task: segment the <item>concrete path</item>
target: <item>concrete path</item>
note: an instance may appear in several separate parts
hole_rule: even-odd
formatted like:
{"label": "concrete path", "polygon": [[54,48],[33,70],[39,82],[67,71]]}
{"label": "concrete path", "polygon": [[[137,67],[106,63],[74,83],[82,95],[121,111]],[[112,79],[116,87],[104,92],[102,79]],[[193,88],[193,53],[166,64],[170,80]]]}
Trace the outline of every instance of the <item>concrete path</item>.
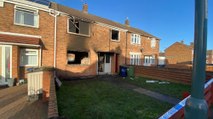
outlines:
{"label": "concrete path", "polygon": [[148,90],[129,83],[121,79],[121,77],[117,76],[102,76],[101,79],[103,79],[117,85],[118,86],[123,87],[121,88],[129,89],[141,94],[146,95],[148,96],[164,102],[171,103],[169,104],[175,105],[181,101],[181,100],[162,94]]}
{"label": "concrete path", "polygon": [[0,119],[46,119],[47,117],[47,103],[43,103],[41,100],[33,101],[27,101],[27,86],[26,84],[24,85],[18,86],[2,89],[0,91]]}

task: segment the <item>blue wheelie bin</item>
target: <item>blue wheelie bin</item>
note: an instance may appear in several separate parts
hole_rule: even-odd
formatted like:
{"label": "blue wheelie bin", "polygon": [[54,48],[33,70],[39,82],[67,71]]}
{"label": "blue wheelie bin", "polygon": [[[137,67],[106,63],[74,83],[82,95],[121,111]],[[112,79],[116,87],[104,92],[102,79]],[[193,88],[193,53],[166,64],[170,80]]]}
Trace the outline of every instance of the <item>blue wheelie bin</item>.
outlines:
{"label": "blue wheelie bin", "polygon": [[120,66],[120,76],[123,77],[127,77],[127,67],[125,66]]}

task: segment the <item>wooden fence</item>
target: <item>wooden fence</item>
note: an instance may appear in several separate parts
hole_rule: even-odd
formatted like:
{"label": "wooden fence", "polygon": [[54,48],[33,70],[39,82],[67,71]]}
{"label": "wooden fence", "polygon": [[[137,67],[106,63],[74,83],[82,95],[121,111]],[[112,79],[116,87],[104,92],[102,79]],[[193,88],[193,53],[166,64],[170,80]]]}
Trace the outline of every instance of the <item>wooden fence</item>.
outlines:
{"label": "wooden fence", "polygon": [[[150,78],[156,79],[169,81],[179,83],[187,84],[191,84],[192,74],[192,70],[188,69],[184,69],[170,68],[165,68],[151,67],[139,66],[135,66],[134,68],[135,72],[135,76],[140,76]],[[206,72],[207,75],[207,79],[213,78],[213,72]]]}

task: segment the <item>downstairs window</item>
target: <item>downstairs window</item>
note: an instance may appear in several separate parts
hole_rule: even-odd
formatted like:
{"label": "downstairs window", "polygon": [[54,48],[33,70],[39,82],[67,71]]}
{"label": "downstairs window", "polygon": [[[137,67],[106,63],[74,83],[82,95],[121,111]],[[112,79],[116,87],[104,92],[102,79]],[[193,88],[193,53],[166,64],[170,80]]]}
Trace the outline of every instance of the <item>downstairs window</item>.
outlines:
{"label": "downstairs window", "polygon": [[38,66],[38,50],[34,49],[21,49],[20,52],[20,56],[21,54],[20,59],[20,65],[23,66]]}
{"label": "downstairs window", "polygon": [[67,64],[77,64],[86,65],[90,64],[89,57],[89,53],[87,52],[83,52],[71,51],[67,51]]}

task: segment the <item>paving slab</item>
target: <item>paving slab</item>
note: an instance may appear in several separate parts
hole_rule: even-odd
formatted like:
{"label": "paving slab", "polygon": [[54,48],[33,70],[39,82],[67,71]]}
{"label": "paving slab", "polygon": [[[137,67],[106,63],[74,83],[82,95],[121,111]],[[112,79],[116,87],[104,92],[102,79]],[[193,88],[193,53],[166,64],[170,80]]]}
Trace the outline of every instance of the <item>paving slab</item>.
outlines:
{"label": "paving slab", "polygon": [[47,103],[43,102],[40,100],[36,100],[28,101],[27,92],[27,86],[25,83],[24,85],[12,87],[7,88],[3,89],[0,90],[0,119],[46,119],[47,117],[47,107],[48,107]]}

